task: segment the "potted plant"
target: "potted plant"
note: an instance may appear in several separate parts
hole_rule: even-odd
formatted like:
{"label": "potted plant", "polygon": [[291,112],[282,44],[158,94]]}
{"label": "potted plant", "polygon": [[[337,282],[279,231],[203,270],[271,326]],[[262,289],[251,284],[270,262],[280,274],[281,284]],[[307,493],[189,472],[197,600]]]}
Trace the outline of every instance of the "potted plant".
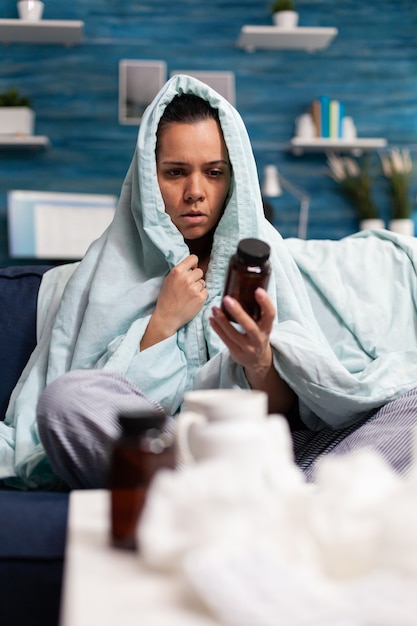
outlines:
{"label": "potted plant", "polygon": [[31,106],[29,98],[20,95],[16,88],[11,88],[4,93],[0,93],[0,134],[13,135],[32,135],[34,130],[35,114]]}
{"label": "potted plant", "polygon": [[384,222],[379,218],[377,209],[372,196],[372,181],[369,169],[369,163],[367,159],[360,161],[350,157],[339,157],[333,154],[328,157],[328,163],[330,171],[330,175],[340,186],[344,194],[352,203],[356,208],[361,230],[373,228],[384,228]]}
{"label": "potted plant", "polygon": [[412,211],[412,203],[410,197],[410,187],[412,176],[413,166],[408,148],[401,150],[394,148],[387,154],[381,155],[382,173],[388,181],[391,199],[391,218],[389,224],[390,230],[404,234],[414,235],[414,223],[411,217]]}
{"label": "potted plant", "polygon": [[273,0],[271,7],[273,21],[275,25],[284,28],[296,28],[298,24],[298,14],[295,10],[293,0]]}

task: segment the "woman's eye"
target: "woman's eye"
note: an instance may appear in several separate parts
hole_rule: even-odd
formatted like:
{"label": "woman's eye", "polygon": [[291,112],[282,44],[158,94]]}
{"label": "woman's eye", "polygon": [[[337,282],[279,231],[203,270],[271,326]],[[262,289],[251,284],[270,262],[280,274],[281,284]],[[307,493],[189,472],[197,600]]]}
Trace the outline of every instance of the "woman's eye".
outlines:
{"label": "woman's eye", "polygon": [[210,170],[209,172],[209,176],[215,178],[221,176],[223,172],[221,170],[217,170],[217,169],[215,170]]}
{"label": "woman's eye", "polygon": [[182,174],[182,170],[178,169],[170,169],[172,170],[167,170],[166,174],[170,177],[177,177],[181,175]]}

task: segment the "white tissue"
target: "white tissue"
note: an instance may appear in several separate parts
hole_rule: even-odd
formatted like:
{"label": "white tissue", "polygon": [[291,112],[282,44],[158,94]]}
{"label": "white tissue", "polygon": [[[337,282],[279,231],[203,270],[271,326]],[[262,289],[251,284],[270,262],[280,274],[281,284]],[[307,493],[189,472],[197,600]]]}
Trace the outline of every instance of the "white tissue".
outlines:
{"label": "white tissue", "polygon": [[311,503],[310,518],[312,537],[318,544],[322,568],[329,577],[337,579],[364,574],[374,567],[380,543],[381,524],[387,504],[387,499],[399,488],[401,481],[381,458],[369,451],[364,450],[349,456],[331,456],[323,457],[317,466],[317,493]]}
{"label": "white tissue", "polygon": [[165,470],[159,472],[152,483],[138,530],[138,538],[141,554],[147,566],[171,571],[175,575],[181,576],[220,622],[232,626],[305,626],[414,626],[417,622],[417,473],[415,467],[408,478],[399,477],[376,453],[364,450],[345,456],[328,455],[319,462],[315,485],[307,483],[293,461],[288,442],[289,433],[282,429],[282,441],[266,447],[262,455],[213,459],[193,464],[177,471]]}
{"label": "white tissue", "polygon": [[262,464],[256,461],[249,468],[246,464],[240,467],[235,463],[223,459],[216,461],[212,460],[185,467],[179,471],[165,470],[158,473],[153,482],[138,530],[138,539],[142,556],[150,566],[166,569],[171,569],[179,566],[183,557],[192,550],[205,546],[228,545],[251,545],[255,533],[276,544],[285,552],[297,551],[297,546],[292,546],[291,537],[295,534],[287,532],[276,533],[277,523],[282,530],[292,528],[293,507],[287,505],[286,488],[282,490],[282,497],[277,497],[276,476],[273,490],[270,478]]}
{"label": "white tissue", "polygon": [[276,626],[281,623],[287,626],[361,626],[362,622],[358,621],[354,614],[334,593],[332,588],[302,569],[283,561],[277,551],[260,546],[256,540],[244,551],[236,551],[229,549],[217,549],[194,551],[187,556],[183,564],[183,572],[189,585],[204,601],[213,614],[219,618],[222,624],[233,626]]}

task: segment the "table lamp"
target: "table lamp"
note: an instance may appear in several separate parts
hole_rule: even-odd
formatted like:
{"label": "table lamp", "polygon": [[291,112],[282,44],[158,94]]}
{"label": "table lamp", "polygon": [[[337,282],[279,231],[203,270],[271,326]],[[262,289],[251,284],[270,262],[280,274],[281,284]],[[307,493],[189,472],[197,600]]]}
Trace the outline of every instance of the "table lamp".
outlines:
{"label": "table lamp", "polygon": [[310,203],[310,198],[305,192],[294,185],[284,177],[280,173],[275,165],[267,165],[264,169],[261,189],[263,197],[280,197],[283,193],[283,189],[288,192],[300,202],[300,206],[298,226],[298,238],[302,239],[306,239],[307,235],[308,216]]}

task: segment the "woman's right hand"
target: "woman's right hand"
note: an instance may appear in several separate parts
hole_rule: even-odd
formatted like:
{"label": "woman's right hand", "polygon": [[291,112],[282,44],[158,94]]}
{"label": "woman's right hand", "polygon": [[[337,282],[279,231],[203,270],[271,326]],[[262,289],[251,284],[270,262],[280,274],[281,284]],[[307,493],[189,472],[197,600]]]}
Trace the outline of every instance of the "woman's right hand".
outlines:
{"label": "woman's right hand", "polygon": [[155,313],[163,319],[165,323],[169,323],[172,330],[174,332],[191,320],[202,308],[207,298],[207,292],[203,276],[203,272],[198,266],[198,257],[192,253],[171,270],[164,280],[156,306]]}
{"label": "woman's right hand", "polygon": [[158,297],[155,309],[141,342],[141,351],[173,335],[179,329],[196,316],[203,307],[208,295],[203,276],[203,272],[198,266],[198,256],[191,254],[173,268],[164,279],[160,293]]}

